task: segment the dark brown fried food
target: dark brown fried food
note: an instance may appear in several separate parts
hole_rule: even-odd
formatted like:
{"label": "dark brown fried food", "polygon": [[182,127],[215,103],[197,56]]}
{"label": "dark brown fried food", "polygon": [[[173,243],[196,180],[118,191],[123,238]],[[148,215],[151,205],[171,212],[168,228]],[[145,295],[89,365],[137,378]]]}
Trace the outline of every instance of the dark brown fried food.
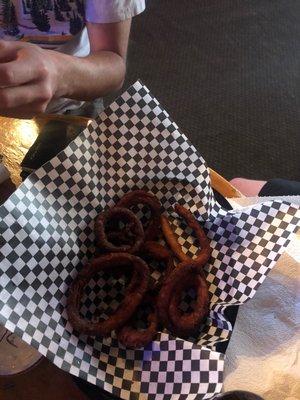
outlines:
{"label": "dark brown fried food", "polygon": [[[95,225],[95,230],[96,244],[102,251],[111,252],[124,252],[133,254],[137,252],[140,248],[144,240],[144,233],[142,225],[138,218],[137,218],[133,212],[126,208],[120,207],[115,207],[103,212],[96,218]],[[133,241],[133,243],[125,244],[127,243],[122,243],[118,245],[113,243],[114,239],[111,239],[112,232],[107,232],[107,225],[112,221],[116,221],[119,223],[121,220],[128,228],[128,232],[126,231],[129,238],[129,231],[131,236],[130,237]]]}
{"label": "dark brown fried food", "polygon": [[[192,261],[180,263],[170,275],[166,279],[159,293],[157,301],[157,309],[159,320],[171,333],[177,336],[186,337],[196,333],[209,311],[209,300],[208,289],[203,271],[199,270],[198,264]],[[195,288],[197,295],[196,303],[192,312],[185,313],[179,309],[182,298],[182,294],[190,288]]]}
{"label": "dark brown fried food", "polygon": [[[159,262],[164,262],[165,268],[159,280],[152,284],[150,278],[150,286],[151,290],[158,290],[161,286],[166,277],[172,272],[174,268],[174,264],[172,254],[164,246],[157,242],[151,241],[146,241],[142,247],[141,252],[141,256],[149,256],[155,260]],[[149,263],[150,269],[152,264]]]}
{"label": "dark brown fried food", "polygon": [[107,237],[108,241],[114,245],[119,247],[123,245],[132,245],[134,240],[135,239],[130,236],[129,236],[127,232],[123,231],[112,231],[107,233]]}
{"label": "dark brown fried food", "polygon": [[161,205],[159,201],[152,193],[141,190],[135,190],[125,194],[119,201],[116,206],[119,207],[131,208],[132,207],[140,204],[148,206],[151,212],[151,218],[149,224],[145,229],[145,241],[151,241],[155,240],[159,237],[160,231],[160,225]]}
{"label": "dark brown fried food", "polygon": [[[174,329],[173,333],[177,333],[178,336],[185,337],[190,336],[196,333],[209,311],[209,297],[206,279],[203,270],[197,274],[191,273],[187,275],[180,284],[175,287],[173,295],[171,298],[169,306],[169,316]],[[193,306],[193,311],[189,312],[184,312],[180,309],[180,305],[182,298],[182,294],[189,289],[194,289],[196,294],[195,304]]]}
{"label": "dark brown fried food", "polygon": [[[132,316],[141,302],[148,288],[150,271],[146,263],[138,257],[127,253],[111,253],[95,259],[86,265],[78,274],[70,286],[67,302],[67,312],[70,322],[75,330],[83,334],[94,336],[107,336],[115,329],[117,329],[124,325]],[[128,269],[133,270],[132,278],[125,292],[125,296],[116,311],[105,320],[100,320],[97,322],[92,322],[83,318],[80,314],[81,301],[85,287],[94,276],[101,271],[108,272],[119,271]]]}
{"label": "dark brown fried food", "polygon": [[157,242],[151,241],[146,241],[142,247],[141,252],[141,256],[148,256],[159,262],[163,262],[165,265],[165,269],[160,279],[151,285],[151,279],[150,280],[150,288],[140,306],[145,308],[150,306],[152,310],[147,317],[147,321],[148,325],[146,329],[138,329],[133,326],[134,324],[135,316],[127,323],[117,331],[117,338],[123,345],[129,348],[139,348],[143,347],[153,340],[157,334],[158,330],[158,321],[156,307],[156,295],[165,277],[169,275],[174,268],[173,258],[169,250]]}
{"label": "dark brown fried food", "polygon": [[194,261],[198,263],[199,265],[204,266],[208,261],[211,255],[212,251],[209,240],[206,235],[199,223],[188,209],[184,207],[179,204],[175,204],[175,210],[179,216],[183,218],[189,227],[193,230],[198,241],[201,247],[201,249],[199,253],[196,257]]}
{"label": "dark brown fried food", "polygon": [[177,238],[171,227],[169,221],[166,216],[162,215],[161,218],[161,225],[164,237],[169,246],[177,258],[181,261],[191,261],[191,258],[184,253],[181,246],[178,242]]}
{"label": "dark brown fried food", "polygon": [[135,349],[140,348],[145,346],[154,339],[157,334],[158,330],[158,320],[156,308],[156,301],[155,297],[148,294],[145,298],[141,304],[142,307],[151,307],[152,311],[148,314],[147,319],[148,325],[146,329],[138,329],[133,326],[133,322],[134,316],[127,324],[120,328],[117,332],[117,337],[120,342],[126,347]]}
{"label": "dark brown fried food", "polygon": [[[177,203],[174,208],[177,213],[194,232],[200,248],[196,258],[192,259],[184,253],[167,218],[161,215],[161,205],[157,198],[151,193],[141,190],[136,190],[128,193],[118,202],[116,206],[100,214],[97,218],[95,224],[95,231],[97,250],[107,254],[102,255],[91,262],[81,271],[71,285],[67,302],[67,311],[70,322],[76,331],[81,333],[94,336],[108,336],[112,331],[116,330],[118,341],[128,348],[142,348],[155,338],[159,327],[163,326],[169,330],[173,335],[185,338],[196,334],[207,316],[209,311],[209,295],[208,288],[203,267],[209,259],[212,251],[209,241],[200,225],[191,212]],[[118,308],[106,319],[102,318],[97,322],[87,320],[81,316],[80,309],[85,287],[96,274],[102,272],[111,272],[119,276],[125,276],[125,284],[124,297]],[[144,228],[140,221],[130,209],[141,204],[149,208],[152,215]],[[152,284],[150,275],[151,259],[159,263],[161,273],[161,262],[164,268],[160,279]],[[196,297],[186,312],[181,307],[183,296],[190,288],[195,291]],[[140,328],[137,310],[142,310],[147,318],[147,325],[145,329]],[[160,225],[171,251],[156,241],[160,234]],[[172,252],[180,261],[179,265],[175,268]],[[139,257],[145,258],[149,265]]]}
{"label": "dark brown fried food", "polygon": [[177,213],[180,217],[184,219],[188,226],[193,230],[201,248],[197,256],[193,260],[185,254],[183,252],[178,242],[175,234],[172,230],[169,222],[166,217],[162,216],[161,218],[162,228],[165,238],[168,244],[174,253],[178,258],[181,262],[195,261],[199,267],[203,267],[208,261],[211,255],[212,250],[210,246],[210,243],[205,233],[191,212],[183,206],[176,204],[174,208]]}

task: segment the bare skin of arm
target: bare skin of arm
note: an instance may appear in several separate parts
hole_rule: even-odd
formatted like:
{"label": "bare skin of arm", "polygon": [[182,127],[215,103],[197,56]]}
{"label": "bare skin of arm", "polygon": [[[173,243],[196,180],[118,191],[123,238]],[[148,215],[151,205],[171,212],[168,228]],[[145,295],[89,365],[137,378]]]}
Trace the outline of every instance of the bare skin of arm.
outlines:
{"label": "bare skin of arm", "polygon": [[104,96],[119,89],[123,85],[126,69],[126,56],[131,23],[131,19],[116,23],[103,24],[87,23],[87,27],[91,48],[89,56],[81,58],[64,54],[51,50],[47,50],[26,42],[12,42],[0,41],[0,115],[24,118],[30,118],[45,111],[49,102],[53,99],[63,97],[81,100],[90,100]]}

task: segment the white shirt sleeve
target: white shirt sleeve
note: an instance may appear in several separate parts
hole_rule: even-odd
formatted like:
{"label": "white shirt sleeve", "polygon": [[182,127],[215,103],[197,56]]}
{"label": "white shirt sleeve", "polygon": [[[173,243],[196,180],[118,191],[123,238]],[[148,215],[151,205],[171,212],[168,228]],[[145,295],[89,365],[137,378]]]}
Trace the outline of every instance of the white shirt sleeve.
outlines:
{"label": "white shirt sleeve", "polygon": [[98,23],[110,23],[123,21],[139,14],[144,11],[145,7],[145,0],[85,0],[85,14],[87,22]]}

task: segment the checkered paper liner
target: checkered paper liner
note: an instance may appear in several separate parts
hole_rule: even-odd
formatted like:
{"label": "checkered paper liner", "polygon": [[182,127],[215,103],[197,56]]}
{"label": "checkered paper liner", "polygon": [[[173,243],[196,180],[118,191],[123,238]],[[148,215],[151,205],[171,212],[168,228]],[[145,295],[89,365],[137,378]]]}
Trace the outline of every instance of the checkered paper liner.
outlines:
{"label": "checkered paper liner", "polygon": [[[252,297],[288,244],[300,221],[300,209],[288,203],[277,201],[260,204],[237,211],[225,211],[215,201],[206,164],[194,147],[180,131],[160,104],[139,80],[114,102],[74,141],[62,152],[28,178],[0,209],[0,323],[37,349],[60,368],[84,379],[124,399],[207,399],[221,391],[224,355],[214,350],[216,343],[229,339],[232,328],[224,313],[227,305],[243,303]],[[192,256],[197,252],[192,237],[173,212],[172,206],[176,201],[191,209],[207,231],[213,250],[211,260],[206,269],[211,299],[210,314],[198,337],[187,340],[172,337],[166,332],[160,332],[156,340],[143,349],[129,350],[120,345],[114,336],[104,339],[97,339],[80,335],[71,328],[65,309],[68,288],[78,271],[94,253],[93,221],[101,210],[111,205],[126,192],[135,188],[146,188],[158,196],[171,219],[184,250]],[[89,317],[98,309],[107,313],[117,299],[121,284],[117,279],[111,284],[101,277],[91,282],[86,290],[82,312]],[[186,308],[190,300],[187,295]]]}

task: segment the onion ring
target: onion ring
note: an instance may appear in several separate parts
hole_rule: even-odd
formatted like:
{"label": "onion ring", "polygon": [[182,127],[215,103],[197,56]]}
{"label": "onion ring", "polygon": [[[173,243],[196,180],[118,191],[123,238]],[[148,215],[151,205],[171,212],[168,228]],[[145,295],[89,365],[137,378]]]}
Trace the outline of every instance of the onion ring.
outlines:
{"label": "onion ring", "polygon": [[193,230],[201,248],[199,253],[194,260],[188,256],[183,252],[174,232],[173,231],[168,220],[165,216],[161,216],[161,223],[164,236],[168,244],[174,253],[178,258],[182,262],[186,262],[193,261],[197,263],[199,267],[204,266],[208,261],[211,255],[212,251],[209,241],[203,230],[191,212],[187,209],[179,204],[175,204],[175,210],[180,217],[184,219],[188,226]]}
{"label": "onion ring", "polygon": [[[193,335],[209,312],[209,297],[207,284],[203,271],[199,274],[188,274],[180,284],[174,288],[174,292],[169,305],[169,317],[174,328],[178,336],[185,337]],[[188,289],[193,288],[196,292],[197,297],[195,305],[193,307],[193,311],[189,312],[184,312],[179,308],[180,306],[183,291]]]}
{"label": "onion ring", "polygon": [[140,348],[145,346],[154,339],[157,334],[158,330],[158,320],[156,308],[156,303],[155,299],[149,293],[145,298],[141,304],[141,306],[145,306],[150,303],[152,303],[153,311],[149,313],[147,317],[148,327],[143,330],[137,329],[132,326],[133,318],[127,324],[120,328],[117,332],[117,337],[120,342],[126,347],[135,349]]}
{"label": "onion ring", "polygon": [[107,233],[107,238],[109,242],[116,246],[128,245],[132,245],[133,241],[131,237],[123,231],[112,231]]}
{"label": "onion ring", "polygon": [[[174,335],[184,337],[189,336],[195,333],[208,313],[209,309],[209,298],[208,289],[203,271],[199,270],[198,264],[192,261],[193,262],[179,264],[171,274],[166,279],[159,293],[157,301],[157,310],[159,319],[166,328]],[[197,294],[196,304],[193,311],[189,313],[184,313],[179,309],[182,293],[190,287],[196,288]]]}
{"label": "onion ring", "polygon": [[[155,260],[159,262],[163,262],[165,265],[165,269],[158,281],[151,285],[151,277],[150,280],[150,286],[151,290],[158,290],[161,286],[163,282],[166,278],[174,269],[174,265],[173,258],[171,254],[164,246],[157,242],[152,241],[148,241],[143,244],[142,251],[142,255],[150,256]],[[150,267],[151,269],[151,265],[149,263]]]}
{"label": "onion ring", "polygon": [[[109,252],[115,252],[136,253],[140,248],[143,242],[144,238],[144,233],[142,225],[138,218],[134,214],[133,212],[126,208],[116,207],[108,210],[101,213],[96,219],[95,223],[95,227],[96,245],[104,251]],[[131,231],[134,236],[134,244],[122,244],[118,246],[109,241],[109,234],[106,233],[106,227],[108,222],[113,219],[118,219],[118,221],[123,221],[129,224]]]}
{"label": "onion ring", "polygon": [[181,261],[187,261],[185,262],[191,261],[191,258],[184,253],[179,243],[178,242],[177,238],[171,227],[170,223],[166,216],[162,215],[161,218],[161,225],[164,237],[169,246],[177,258]]}
{"label": "onion ring", "polygon": [[122,207],[129,208],[135,205],[143,204],[149,207],[151,211],[151,220],[148,226],[145,230],[145,241],[152,241],[157,239],[159,235],[160,231],[160,225],[161,205],[159,201],[152,193],[142,190],[135,190],[125,194],[119,201],[116,205],[118,207]]}
{"label": "onion ring", "polygon": [[[124,325],[131,317],[141,302],[148,288],[150,271],[146,263],[138,257],[127,253],[111,253],[95,259],[86,265],[78,274],[72,283],[69,290],[69,295],[67,301],[67,312],[69,320],[75,330],[86,335],[97,336],[107,336],[115,329],[117,329]],[[117,309],[107,320],[103,320],[96,322],[92,322],[87,320],[80,315],[80,304],[84,289],[92,277],[101,271],[107,272],[114,271],[118,271],[129,267],[134,271],[130,282],[125,292],[125,297]]]}

